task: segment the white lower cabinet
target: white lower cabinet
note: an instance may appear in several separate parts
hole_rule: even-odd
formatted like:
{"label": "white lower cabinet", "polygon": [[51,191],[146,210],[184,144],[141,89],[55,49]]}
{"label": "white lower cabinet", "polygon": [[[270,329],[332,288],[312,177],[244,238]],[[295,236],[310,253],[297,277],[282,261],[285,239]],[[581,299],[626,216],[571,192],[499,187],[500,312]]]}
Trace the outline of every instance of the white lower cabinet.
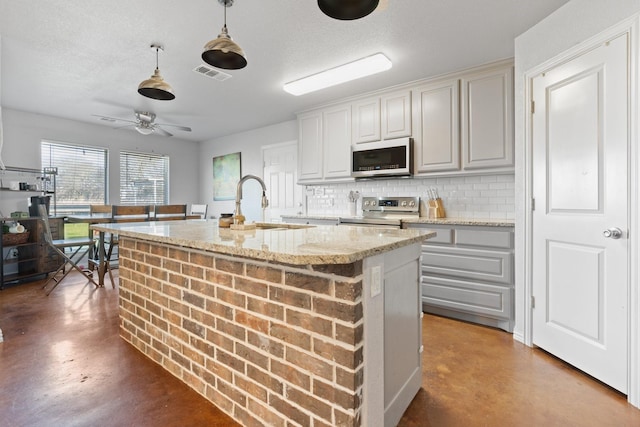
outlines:
{"label": "white lower cabinet", "polygon": [[500,328],[512,333],[514,324],[514,268],[513,227],[459,226],[424,224],[407,224],[407,228],[426,228],[434,230],[438,233],[435,238],[427,240],[422,247],[421,276],[421,288],[423,311]]}

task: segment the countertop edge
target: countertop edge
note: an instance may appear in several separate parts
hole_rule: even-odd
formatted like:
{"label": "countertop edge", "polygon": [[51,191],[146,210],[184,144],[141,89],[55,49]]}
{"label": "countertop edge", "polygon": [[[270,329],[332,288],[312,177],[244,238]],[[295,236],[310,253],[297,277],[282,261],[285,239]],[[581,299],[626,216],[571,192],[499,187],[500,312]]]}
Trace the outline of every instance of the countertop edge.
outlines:
{"label": "countertop edge", "polygon": [[[248,248],[240,248],[203,240],[196,240],[158,235],[130,230],[121,230],[111,224],[95,224],[90,227],[94,230],[115,233],[122,237],[127,237],[147,241],[177,246],[232,256],[236,256],[293,265],[349,264],[365,258],[423,241],[436,235],[436,231],[428,230],[422,230],[419,235],[405,237],[369,248],[347,252],[337,252],[321,254],[294,254],[283,252],[263,250]],[[289,230],[293,233],[298,230]],[[275,231],[280,234],[284,231]]]}

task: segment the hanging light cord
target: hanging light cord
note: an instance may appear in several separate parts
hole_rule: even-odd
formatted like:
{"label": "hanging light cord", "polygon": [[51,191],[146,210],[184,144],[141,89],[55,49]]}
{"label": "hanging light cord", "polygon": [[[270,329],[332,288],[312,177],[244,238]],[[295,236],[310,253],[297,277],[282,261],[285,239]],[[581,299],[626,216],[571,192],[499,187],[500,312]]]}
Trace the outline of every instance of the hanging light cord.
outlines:
{"label": "hanging light cord", "polygon": [[159,70],[159,60],[158,62],[159,54],[159,49],[160,48],[156,47],[156,70]]}

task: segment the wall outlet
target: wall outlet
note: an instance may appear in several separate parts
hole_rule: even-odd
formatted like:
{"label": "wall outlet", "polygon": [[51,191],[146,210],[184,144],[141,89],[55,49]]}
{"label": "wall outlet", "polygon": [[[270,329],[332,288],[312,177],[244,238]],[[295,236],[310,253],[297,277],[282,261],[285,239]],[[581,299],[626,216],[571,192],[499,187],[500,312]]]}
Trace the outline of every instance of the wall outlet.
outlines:
{"label": "wall outlet", "polygon": [[374,266],[371,270],[371,297],[374,297],[380,294],[382,290],[381,266]]}

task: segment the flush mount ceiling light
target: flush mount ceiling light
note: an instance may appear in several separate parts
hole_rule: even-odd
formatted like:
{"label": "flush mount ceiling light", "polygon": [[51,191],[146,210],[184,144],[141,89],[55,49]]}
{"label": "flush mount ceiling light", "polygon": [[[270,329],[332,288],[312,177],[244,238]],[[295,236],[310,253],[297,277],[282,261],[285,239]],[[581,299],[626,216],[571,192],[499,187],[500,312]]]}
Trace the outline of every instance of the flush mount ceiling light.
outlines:
{"label": "flush mount ceiling light", "polygon": [[216,39],[212,40],[205,45],[202,55],[202,59],[208,64],[215,67],[223,69],[239,69],[244,68],[247,64],[245,53],[231,38],[228,33],[226,22],[226,10],[233,5],[234,0],[218,0],[218,2],[224,6],[224,25],[220,33]]}
{"label": "flush mount ceiling light", "polygon": [[374,74],[390,69],[392,65],[391,61],[382,53],[378,53],[307,77],[292,82],[286,83],[282,88],[287,92],[293,95],[297,96],[312,92]]}
{"label": "flush mount ceiling light", "polygon": [[317,3],[322,12],[330,17],[341,20],[352,20],[361,18],[368,15],[376,9],[379,3],[379,0],[318,0]]}
{"label": "flush mount ceiling light", "polygon": [[149,79],[142,81],[138,87],[138,92],[142,95],[149,98],[159,100],[173,100],[175,97],[173,90],[169,84],[165,82],[160,73],[158,66],[158,58],[159,50],[164,50],[161,45],[152,44],[151,48],[156,50],[156,67],[153,75]]}

